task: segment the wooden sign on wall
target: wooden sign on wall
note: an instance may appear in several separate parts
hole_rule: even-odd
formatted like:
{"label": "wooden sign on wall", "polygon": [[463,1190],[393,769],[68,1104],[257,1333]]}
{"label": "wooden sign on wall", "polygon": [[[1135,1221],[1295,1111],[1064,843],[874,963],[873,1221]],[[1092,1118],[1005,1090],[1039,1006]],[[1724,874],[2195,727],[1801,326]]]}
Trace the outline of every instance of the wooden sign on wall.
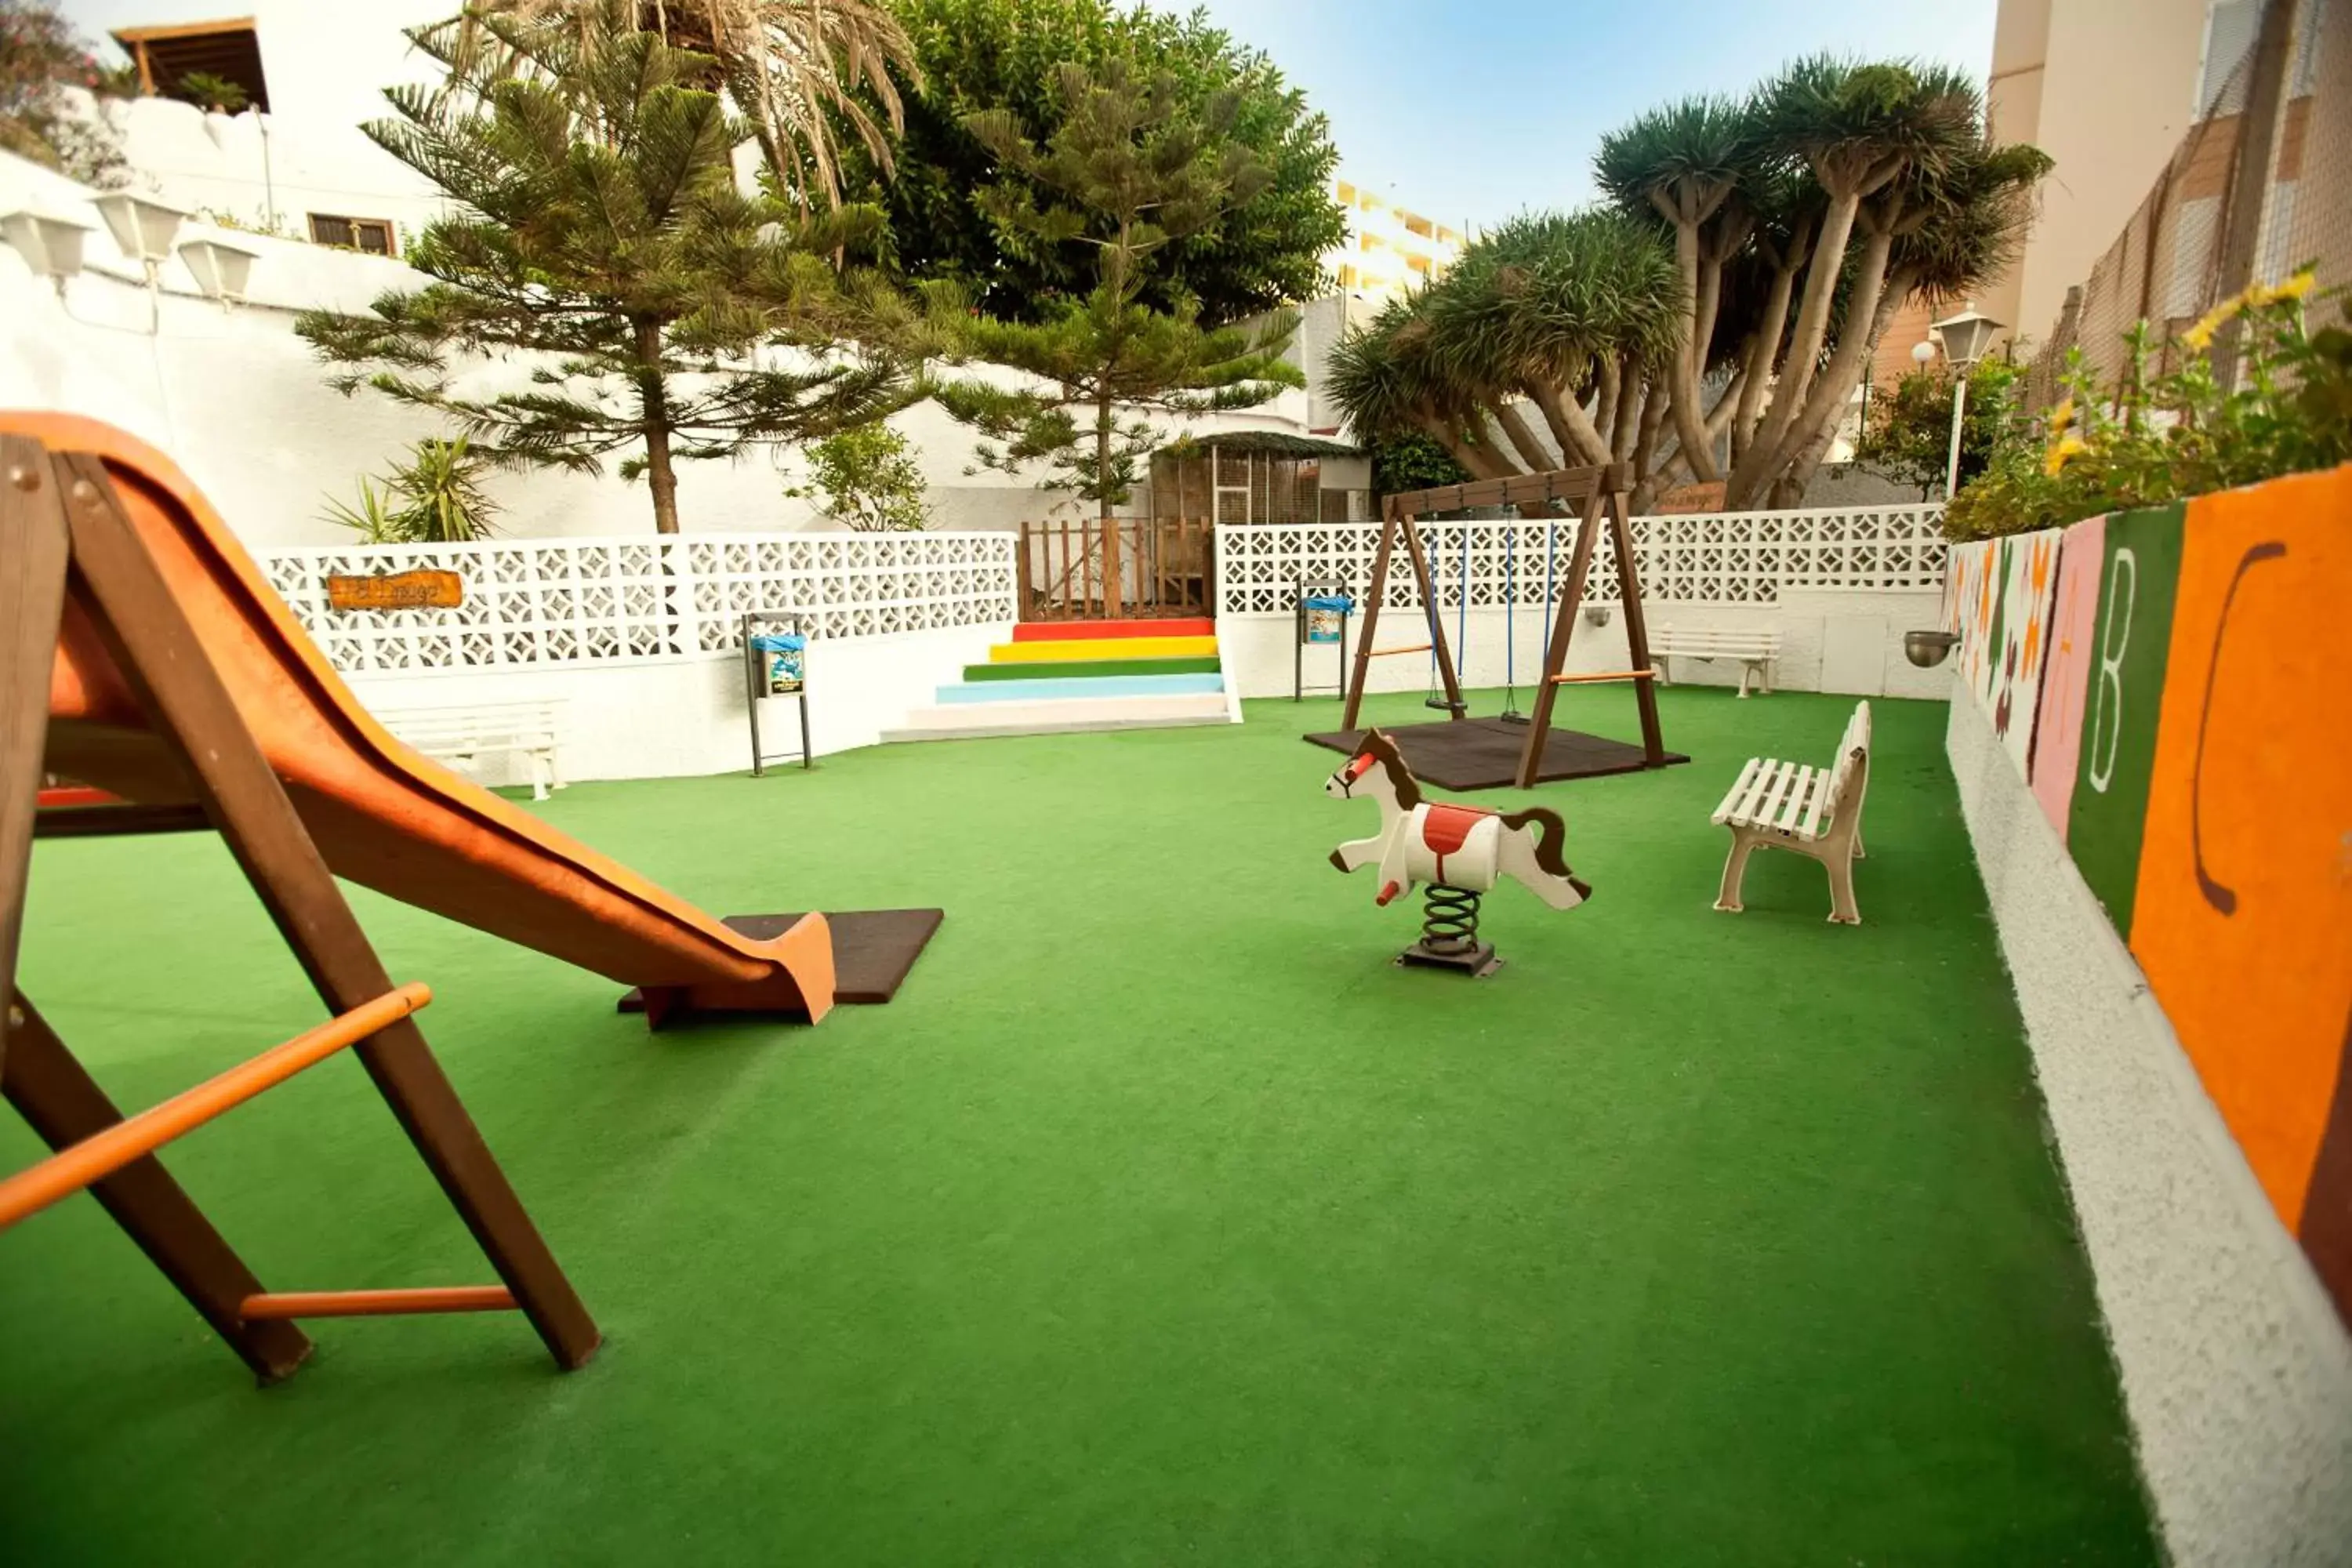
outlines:
{"label": "wooden sign on wall", "polygon": [[463,603],[463,580],[457,572],[427,569],[386,574],[357,575],[331,574],[325,579],[330,605],[339,611],[370,610],[374,611],[423,608],[455,608]]}

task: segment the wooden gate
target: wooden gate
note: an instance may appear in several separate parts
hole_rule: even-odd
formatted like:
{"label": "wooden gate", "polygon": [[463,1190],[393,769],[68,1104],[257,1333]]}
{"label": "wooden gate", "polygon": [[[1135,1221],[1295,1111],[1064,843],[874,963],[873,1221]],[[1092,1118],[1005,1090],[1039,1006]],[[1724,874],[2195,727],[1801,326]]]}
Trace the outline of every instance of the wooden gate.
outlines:
{"label": "wooden gate", "polygon": [[1214,615],[1213,527],[1206,519],[1164,518],[1152,519],[1070,520],[1022,524],[1018,558],[1020,616],[1023,620],[1119,619]]}

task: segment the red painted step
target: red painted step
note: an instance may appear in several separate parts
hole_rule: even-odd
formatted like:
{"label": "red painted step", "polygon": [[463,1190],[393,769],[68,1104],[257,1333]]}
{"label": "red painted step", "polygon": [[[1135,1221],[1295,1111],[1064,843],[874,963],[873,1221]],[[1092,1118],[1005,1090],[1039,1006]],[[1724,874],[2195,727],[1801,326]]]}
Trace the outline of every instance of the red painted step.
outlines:
{"label": "red painted step", "polygon": [[1215,621],[1206,617],[1184,618],[1100,620],[1018,623],[1013,630],[1013,640],[1019,642],[1088,639],[1215,636]]}
{"label": "red painted step", "polygon": [[77,785],[43,787],[37,791],[37,805],[41,808],[69,807],[123,804],[118,796],[99,789]]}

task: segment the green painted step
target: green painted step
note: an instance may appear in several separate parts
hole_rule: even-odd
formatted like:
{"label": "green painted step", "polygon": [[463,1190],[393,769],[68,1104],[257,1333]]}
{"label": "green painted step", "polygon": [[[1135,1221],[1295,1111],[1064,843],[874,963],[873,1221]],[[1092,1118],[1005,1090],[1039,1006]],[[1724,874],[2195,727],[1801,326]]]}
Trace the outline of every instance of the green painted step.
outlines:
{"label": "green painted step", "polygon": [[1144,659],[1119,659],[1058,661],[1046,669],[1034,663],[988,663],[965,666],[962,677],[968,681],[1037,679],[1043,673],[1057,678],[1110,677],[1210,673],[1220,672],[1220,660],[1213,655]]}

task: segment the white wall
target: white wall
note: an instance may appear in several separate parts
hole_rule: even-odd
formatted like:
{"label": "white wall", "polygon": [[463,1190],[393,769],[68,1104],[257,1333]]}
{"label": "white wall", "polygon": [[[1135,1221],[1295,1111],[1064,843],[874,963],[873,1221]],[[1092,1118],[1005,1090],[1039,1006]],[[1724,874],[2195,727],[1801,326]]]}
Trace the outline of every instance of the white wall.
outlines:
{"label": "white wall", "polygon": [[[205,298],[177,257],[163,267],[155,297],[102,227],[87,235],[83,271],[58,291],[10,247],[0,244],[0,406],[81,412],[122,426],[175,456],[253,549],[347,542],[352,536],[320,516],[330,497],[350,500],[361,474],[381,475],[414,439],[446,432],[436,417],[367,390],[342,396],[292,326],[301,309],[362,311],[383,291],[421,288],[429,279],[394,260],[216,227],[191,218],[180,238],[214,237],[256,252],[247,302],[232,310]],[[929,485],[933,529],[1006,529],[1081,509],[1066,492],[1039,490],[1034,478],[976,471],[973,437],[934,404],[908,408],[890,422],[912,441]],[[783,493],[803,477],[795,449],[772,447],[733,460],[681,463],[678,504],[688,531],[772,531],[833,526],[815,501]],[[645,486],[602,477],[541,472],[492,475],[486,487],[503,509],[498,531],[517,538],[651,532],[651,506]],[[0,153],[0,213],[28,209],[96,221],[89,190],[24,161]],[[1265,410],[1192,421],[1160,421],[1167,428],[1298,430],[1306,395],[1294,391]],[[481,396],[529,384],[522,366],[492,363],[461,374],[462,389]],[[185,105],[152,107],[201,121]]]}
{"label": "white wall", "polygon": [[[370,710],[453,708],[499,701],[561,701],[565,714],[560,768],[569,781],[702,775],[749,771],[750,751],[743,666],[739,652],[598,666],[551,666],[347,677],[354,692]],[[933,703],[936,687],[959,679],[963,664],[985,660],[990,644],[1010,638],[1011,622],[864,637],[812,639],[806,656],[812,752],[819,756],[878,742],[882,731],[900,727],[908,710]],[[797,750],[798,717],[790,699],[776,699],[762,709],[763,747],[772,756]],[[528,783],[528,772],[511,757],[484,758],[476,775],[493,784]]]}
{"label": "white wall", "polygon": [[[1874,696],[1942,698],[1948,688],[1948,672],[1914,668],[1901,651],[1903,633],[1941,626],[1940,595],[1923,592],[1783,589],[1773,605],[1659,603],[1647,606],[1650,627],[1778,628],[1783,637],[1776,684],[1783,689]],[[1466,687],[1501,687],[1506,683],[1507,646],[1525,706],[1543,666],[1542,607],[1517,606],[1509,616],[1511,638],[1506,645],[1506,612],[1498,607],[1470,610],[1466,637],[1457,637],[1458,611],[1445,611],[1443,623]],[[1216,622],[1226,673],[1244,698],[1288,696],[1293,689],[1295,624],[1288,616],[1225,615]],[[1620,607],[1612,604],[1608,626],[1596,627],[1580,617],[1565,666],[1570,674],[1628,668],[1627,646]],[[1429,657],[1419,654],[1373,659],[1367,685],[1371,691],[1422,690],[1429,682]],[[1738,686],[1741,670],[1737,662],[1675,658],[1669,673],[1678,684]],[[1417,608],[1382,611],[1377,647],[1402,647],[1428,640]],[[1338,680],[1339,657],[1328,645],[1307,648],[1307,684],[1328,686]],[[1360,613],[1349,623],[1349,654],[1363,620]]]}
{"label": "white wall", "polygon": [[[324,122],[251,110],[233,116],[206,114],[186,103],[151,97],[115,106],[109,112],[121,130],[124,156],[134,173],[134,187],[186,207],[227,216],[241,226],[275,230],[299,239],[310,238],[310,214],[390,220],[395,226],[395,249],[404,250],[446,206],[446,199],[422,177],[377,146],[353,121]],[[391,118],[391,108],[379,100],[368,111],[374,117]]]}
{"label": "white wall", "polygon": [[2141,1464],[2173,1561],[2181,1565],[2344,1565],[2352,1556],[2352,1342],[2297,1245],[2279,1221],[2138,971],[1977,704],[1951,702],[1947,751],[2026,1028],[2116,1357]]}
{"label": "white wall", "polygon": [[[274,112],[301,125],[350,125],[387,113],[380,89],[395,82],[430,80],[435,68],[410,49],[403,30],[456,14],[457,7],[440,0],[373,0],[324,3],[320,0],[248,0],[228,6],[213,0],[67,0],[62,7],[75,26],[96,41],[115,28],[211,22],[230,16],[252,17]],[[121,58],[110,44],[105,47],[110,58]]]}

